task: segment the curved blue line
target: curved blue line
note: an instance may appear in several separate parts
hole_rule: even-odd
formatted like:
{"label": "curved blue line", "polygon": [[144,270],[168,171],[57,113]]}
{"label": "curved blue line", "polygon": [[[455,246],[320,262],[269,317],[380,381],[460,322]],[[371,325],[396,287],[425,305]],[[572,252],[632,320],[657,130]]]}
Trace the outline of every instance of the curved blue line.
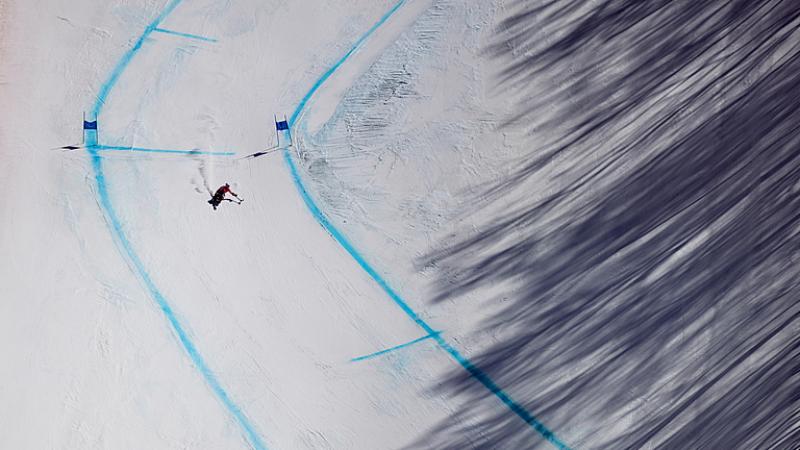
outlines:
{"label": "curved blue line", "polygon": [[343,56],[335,63],[322,75],[321,75],[302,99],[289,119],[289,125],[292,126],[310,99],[317,90],[355,51],[359,49],[369,36],[391,17],[405,2],[405,0],[400,0],[375,24],[363,35],[357,40],[347,53]]}
{"label": "curved blue line", "polygon": [[146,27],[143,33],[134,44],[123,56],[113,70],[109,78],[101,87],[92,110],[92,114],[94,118],[98,117],[104,105],[108,95],[134,56],[140,49],[146,39],[158,26],[183,0],[172,0],[162,11],[157,18]]}
{"label": "curved blue line", "polygon": [[[266,450],[266,446],[238,405],[234,403],[211,370],[178,319],[169,303],[156,286],[124,232],[122,224],[118,218],[110,198],[102,165],[102,159],[98,153],[102,148],[98,147],[97,136],[95,132],[86,132],[87,150],[91,158],[97,190],[97,194],[112,234],[123,253],[169,322],[188,355],[214,393],[240,426],[253,448],[257,450]],[[109,93],[142,45],[145,40],[182,0],[173,0],[145,30],[142,35],[124,55],[113,70],[109,78],[101,87],[92,110],[94,118],[98,117]]]}
{"label": "curved blue line", "polygon": [[[435,340],[439,347],[444,350],[475,379],[479,382],[513,412],[523,420],[544,438],[560,450],[569,450],[568,446],[556,437],[554,433],[521,405],[514,400],[484,372],[452,346],[417,314],[408,304],[366,260],[349,241],[327,218],[310,196],[288,149],[284,149],[284,160],[288,166],[295,185],[304,202],[316,220],[351,256],[356,262],[406,314],[414,322]],[[288,121],[292,127],[313,95],[325,81],[354,53],[373,32],[390,18],[406,1],[402,0],[397,3],[371,28],[355,42],[354,46],[314,83],[309,91],[301,100]]]}

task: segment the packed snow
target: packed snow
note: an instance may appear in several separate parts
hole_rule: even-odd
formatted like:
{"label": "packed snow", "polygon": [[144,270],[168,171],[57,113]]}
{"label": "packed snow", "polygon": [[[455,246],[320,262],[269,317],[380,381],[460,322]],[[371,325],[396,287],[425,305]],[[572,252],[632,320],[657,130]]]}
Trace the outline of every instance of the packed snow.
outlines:
{"label": "packed snow", "polygon": [[[519,17],[538,25],[536,14],[524,15],[524,2],[497,0],[0,0],[0,101],[5,105],[0,133],[0,172],[6,192],[0,199],[0,405],[0,449],[205,449],[608,448],[612,446],[669,447],[712,400],[671,413],[658,405],[680,404],[682,378],[716,371],[701,361],[717,342],[717,307],[688,315],[663,346],[683,352],[669,364],[641,353],[580,345],[603,336],[602,327],[589,334],[574,317],[604,308],[564,297],[594,279],[614,278],[619,268],[588,269],[570,280],[550,269],[570,260],[553,236],[581,221],[585,197],[559,194],[571,187],[572,168],[603,160],[620,135],[603,135],[585,158],[556,154],[532,177],[519,174],[569,127],[559,116],[586,87],[572,86],[567,101],[557,95],[583,68],[570,66],[563,80],[544,69],[513,89],[506,83],[522,70],[493,55],[506,49],[515,58],[537,54],[533,45],[512,37]],[[737,204],[655,261],[640,283],[652,287],[690,263],[745,207]],[[781,349],[788,335],[783,327],[748,353],[752,366]],[[670,217],[606,259],[621,260],[679,219]],[[243,200],[212,207],[207,201],[224,182]],[[537,282],[548,301],[535,302],[526,270],[548,275]],[[619,174],[651,155],[645,151],[607,167]],[[601,363],[624,359],[630,379],[647,383],[628,381]],[[534,121],[519,109],[528,102],[539,104]],[[549,45],[565,33],[566,25],[552,34],[537,36]],[[751,366],[743,364],[730,377],[743,380]],[[584,341],[549,339],[572,331]],[[614,182],[613,176],[594,183],[597,193]],[[725,399],[726,382],[707,395]],[[536,316],[535,328],[512,318]],[[629,432],[647,423],[646,439]],[[603,344],[625,341],[624,329]],[[621,293],[607,304],[628,305]],[[588,14],[588,2],[569,14]],[[529,204],[542,205],[516,217]],[[290,131],[275,130],[284,119]]]}

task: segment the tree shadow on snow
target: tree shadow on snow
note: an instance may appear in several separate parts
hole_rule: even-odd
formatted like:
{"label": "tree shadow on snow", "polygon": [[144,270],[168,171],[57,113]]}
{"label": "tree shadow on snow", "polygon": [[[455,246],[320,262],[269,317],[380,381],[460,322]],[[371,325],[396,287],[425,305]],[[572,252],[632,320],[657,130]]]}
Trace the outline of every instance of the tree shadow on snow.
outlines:
{"label": "tree shadow on snow", "polygon": [[[509,286],[503,309],[488,325],[504,336],[472,360],[570,446],[581,448],[753,449],[794,448],[800,440],[800,253],[800,1],[742,0],[729,2],[564,0],[512,2],[487,55],[502,68],[500,87],[522,99],[507,128],[525,122],[540,145],[526,151],[526,164],[482,194],[478,207],[505,211],[468,238],[439,250],[422,263],[435,265],[442,273],[436,300],[461,300],[490,286]],[[462,371],[455,369],[440,389],[466,396],[468,406],[418,442],[417,447],[444,449],[483,448],[549,448],[549,444]],[[467,428],[479,428],[481,439],[467,441]],[[512,198],[515,209],[501,209]]]}

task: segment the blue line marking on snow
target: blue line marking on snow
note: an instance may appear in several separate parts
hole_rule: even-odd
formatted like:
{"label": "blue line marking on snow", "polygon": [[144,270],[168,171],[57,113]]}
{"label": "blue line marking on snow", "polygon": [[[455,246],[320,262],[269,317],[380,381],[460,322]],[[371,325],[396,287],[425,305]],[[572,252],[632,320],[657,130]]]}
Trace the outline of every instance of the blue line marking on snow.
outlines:
{"label": "blue line marking on snow", "polygon": [[200,155],[223,156],[232,156],[237,154],[234,152],[220,152],[193,150],[156,149],[152,148],[131,147],[121,146],[96,145],[90,147],[99,151],[121,151],[144,152],[159,153],[182,154]]}
{"label": "blue line marking on snow", "polygon": [[298,117],[301,111],[305,108],[306,104],[317,90],[355,51],[359,49],[369,36],[389,19],[406,1],[402,0],[397,3],[383,16],[364,34],[358,39],[346,54],[335,63],[321,76],[317,80],[307,93],[301,100],[289,120],[289,125],[292,126]]}
{"label": "blue line marking on snow", "polygon": [[407,347],[428,339],[434,338],[434,335],[427,335],[405,343],[370,354],[358,357],[351,359],[351,362],[355,362],[364,360],[369,359]]}
{"label": "blue line marking on snow", "polygon": [[186,33],[179,32],[167,29],[159,28],[154,28],[153,32],[154,31],[183,37],[193,39],[216,43],[218,40],[217,39],[205,37],[203,36]]}
{"label": "blue line marking on snow", "polygon": [[[253,448],[257,450],[266,450],[264,443],[238,405],[232,400],[209,367],[184,328],[165,297],[159,291],[127,237],[114,209],[108,190],[102,164],[102,159],[98,153],[97,133],[93,132],[85,132],[88,153],[91,158],[97,189],[97,195],[115,240],[154,300],[162,311],[179,339],[186,352],[211,389],[242,429]],[[108,95],[146,38],[182,0],[173,0],[145,30],[143,34],[123,56],[106,81],[101,87],[92,110],[92,117],[98,117]]]}
{"label": "blue line marking on snow", "polygon": [[93,117],[97,118],[105,103],[107,97],[111,90],[116,84],[119,78],[126,68],[134,56],[141,48],[146,39],[158,26],[183,0],[172,0],[164,9],[155,20],[146,27],[143,33],[134,44],[123,56],[114,68],[109,78],[101,87],[91,113]]}
{"label": "blue line marking on snow", "polygon": [[[284,153],[284,160],[288,166],[294,183],[307,207],[320,225],[324,228],[406,314],[412,320],[460,365],[507,407],[555,447],[562,450],[569,450],[568,446],[532,414],[503,390],[484,372],[452,346],[417,314],[408,304],[366,260],[334,225],[328,220],[308,193],[288,149]],[[289,120],[289,125],[293,126],[313,95],[319,88],[363,43],[373,32],[393,15],[406,0],[401,0],[356,42],[353,47],[314,83],[309,91],[301,100]]]}

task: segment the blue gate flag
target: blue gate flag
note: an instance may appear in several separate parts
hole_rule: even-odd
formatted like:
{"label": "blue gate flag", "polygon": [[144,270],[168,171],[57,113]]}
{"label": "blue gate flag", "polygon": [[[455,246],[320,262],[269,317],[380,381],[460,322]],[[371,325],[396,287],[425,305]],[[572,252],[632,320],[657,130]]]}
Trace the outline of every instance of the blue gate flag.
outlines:
{"label": "blue gate flag", "polygon": [[84,127],[83,125],[84,130],[97,130],[97,121],[85,121],[84,119]]}
{"label": "blue gate flag", "polygon": [[283,121],[276,122],[276,128],[278,131],[283,130],[288,130],[289,128],[288,124],[286,120],[281,120]]}

